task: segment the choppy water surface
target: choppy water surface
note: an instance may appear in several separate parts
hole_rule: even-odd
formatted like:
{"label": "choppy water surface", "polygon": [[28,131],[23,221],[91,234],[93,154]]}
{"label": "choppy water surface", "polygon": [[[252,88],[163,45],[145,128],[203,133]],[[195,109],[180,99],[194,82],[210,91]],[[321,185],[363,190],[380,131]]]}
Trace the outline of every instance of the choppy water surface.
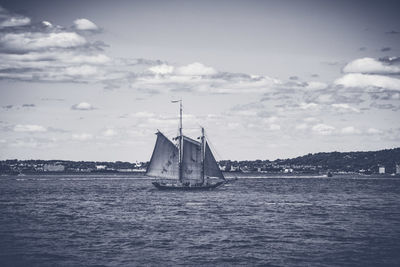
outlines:
{"label": "choppy water surface", "polygon": [[149,179],[130,179],[126,177],[96,176],[24,176],[26,177],[0,178],[0,266],[124,266],[147,265],[163,266],[188,265],[224,266],[237,265],[258,266],[400,266],[400,179],[302,178],[242,179],[214,191],[202,192],[163,192],[153,189]]}

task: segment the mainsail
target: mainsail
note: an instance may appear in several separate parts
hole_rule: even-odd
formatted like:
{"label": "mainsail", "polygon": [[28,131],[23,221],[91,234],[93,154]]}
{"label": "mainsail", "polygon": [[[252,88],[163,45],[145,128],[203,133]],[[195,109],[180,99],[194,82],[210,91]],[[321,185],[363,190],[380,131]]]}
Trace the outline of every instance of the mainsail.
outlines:
{"label": "mainsail", "polygon": [[178,148],[166,137],[160,132],[157,132],[157,139],[156,143],[149,165],[147,169],[146,174],[148,176],[163,178],[169,178],[176,179],[179,175],[179,155]]}
{"label": "mainsail", "polygon": [[225,179],[214,157],[208,144],[208,142],[207,141],[205,147],[204,166],[204,176],[215,177],[221,178],[221,179],[225,180]]}
{"label": "mainsail", "polygon": [[184,135],[183,142],[183,148],[182,171],[182,180],[196,180],[201,179],[202,166],[201,143],[198,142],[185,136]]}

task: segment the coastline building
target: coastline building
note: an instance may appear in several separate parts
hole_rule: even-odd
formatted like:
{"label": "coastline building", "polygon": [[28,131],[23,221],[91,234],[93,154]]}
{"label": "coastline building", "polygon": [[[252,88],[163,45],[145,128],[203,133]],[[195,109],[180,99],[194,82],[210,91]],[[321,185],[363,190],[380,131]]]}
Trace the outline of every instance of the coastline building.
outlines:
{"label": "coastline building", "polygon": [[379,174],[385,174],[385,167],[383,166],[379,166]]}
{"label": "coastline building", "polygon": [[44,164],[43,167],[43,171],[56,172],[62,172],[66,169],[65,168],[63,165],[59,164]]}

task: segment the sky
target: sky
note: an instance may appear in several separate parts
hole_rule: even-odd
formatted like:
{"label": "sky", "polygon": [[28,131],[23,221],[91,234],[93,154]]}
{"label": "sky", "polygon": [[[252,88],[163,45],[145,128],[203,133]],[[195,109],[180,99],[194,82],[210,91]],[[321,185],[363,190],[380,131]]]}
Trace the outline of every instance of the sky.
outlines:
{"label": "sky", "polygon": [[196,138],[200,135],[200,127],[204,127],[217,159],[243,160],[289,158],[311,153],[337,151],[364,151],[400,147],[400,5],[397,1],[331,1],[327,0],[267,1],[116,1],[97,0],[43,1],[0,0],[0,159],[52,159],[108,161],[146,161],[150,159],[158,129],[171,138],[178,134],[179,105],[170,102],[182,98],[184,111],[183,123],[185,135]]}

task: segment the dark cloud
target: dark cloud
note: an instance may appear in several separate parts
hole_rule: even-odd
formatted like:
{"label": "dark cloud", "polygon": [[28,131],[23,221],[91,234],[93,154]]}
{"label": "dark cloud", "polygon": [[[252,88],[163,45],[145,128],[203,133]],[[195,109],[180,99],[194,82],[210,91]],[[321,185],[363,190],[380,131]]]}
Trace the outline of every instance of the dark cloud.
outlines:
{"label": "dark cloud", "polygon": [[391,31],[386,32],[386,34],[400,34],[400,32],[398,31],[393,30]]}
{"label": "dark cloud", "polygon": [[319,74],[311,74],[311,77],[316,78],[320,77],[319,76]]}
{"label": "dark cloud", "polygon": [[400,100],[400,94],[398,91],[390,90],[383,90],[385,91],[374,92],[370,92],[369,94],[371,98],[371,99],[376,100]]}
{"label": "dark cloud", "polygon": [[386,63],[390,65],[398,63],[400,63],[400,57],[383,57],[379,58],[379,61]]}
{"label": "dark cloud", "polygon": [[365,47],[361,47],[360,46],[359,51],[366,51],[368,49]]}
{"label": "dark cloud", "polygon": [[65,99],[57,98],[41,98],[41,101],[57,101],[58,102],[65,101]]}
{"label": "dark cloud", "polygon": [[13,105],[7,105],[2,107],[5,109],[12,109],[13,107]]}
{"label": "dark cloud", "polygon": [[300,79],[296,76],[290,76],[289,79],[292,80],[297,80]]}
{"label": "dark cloud", "polygon": [[22,107],[34,107],[37,105],[33,104],[23,104]]}
{"label": "dark cloud", "polygon": [[388,110],[396,111],[400,110],[400,107],[398,106],[396,106],[390,103],[383,103],[385,104],[380,103],[372,102],[370,106],[371,108],[375,108],[379,109]]}
{"label": "dark cloud", "polygon": [[342,62],[336,61],[325,61],[320,63],[322,63],[322,64],[330,66],[337,66],[343,64]]}
{"label": "dark cloud", "polygon": [[392,47],[383,47],[381,50],[381,52],[385,52],[393,50],[390,48]]}

